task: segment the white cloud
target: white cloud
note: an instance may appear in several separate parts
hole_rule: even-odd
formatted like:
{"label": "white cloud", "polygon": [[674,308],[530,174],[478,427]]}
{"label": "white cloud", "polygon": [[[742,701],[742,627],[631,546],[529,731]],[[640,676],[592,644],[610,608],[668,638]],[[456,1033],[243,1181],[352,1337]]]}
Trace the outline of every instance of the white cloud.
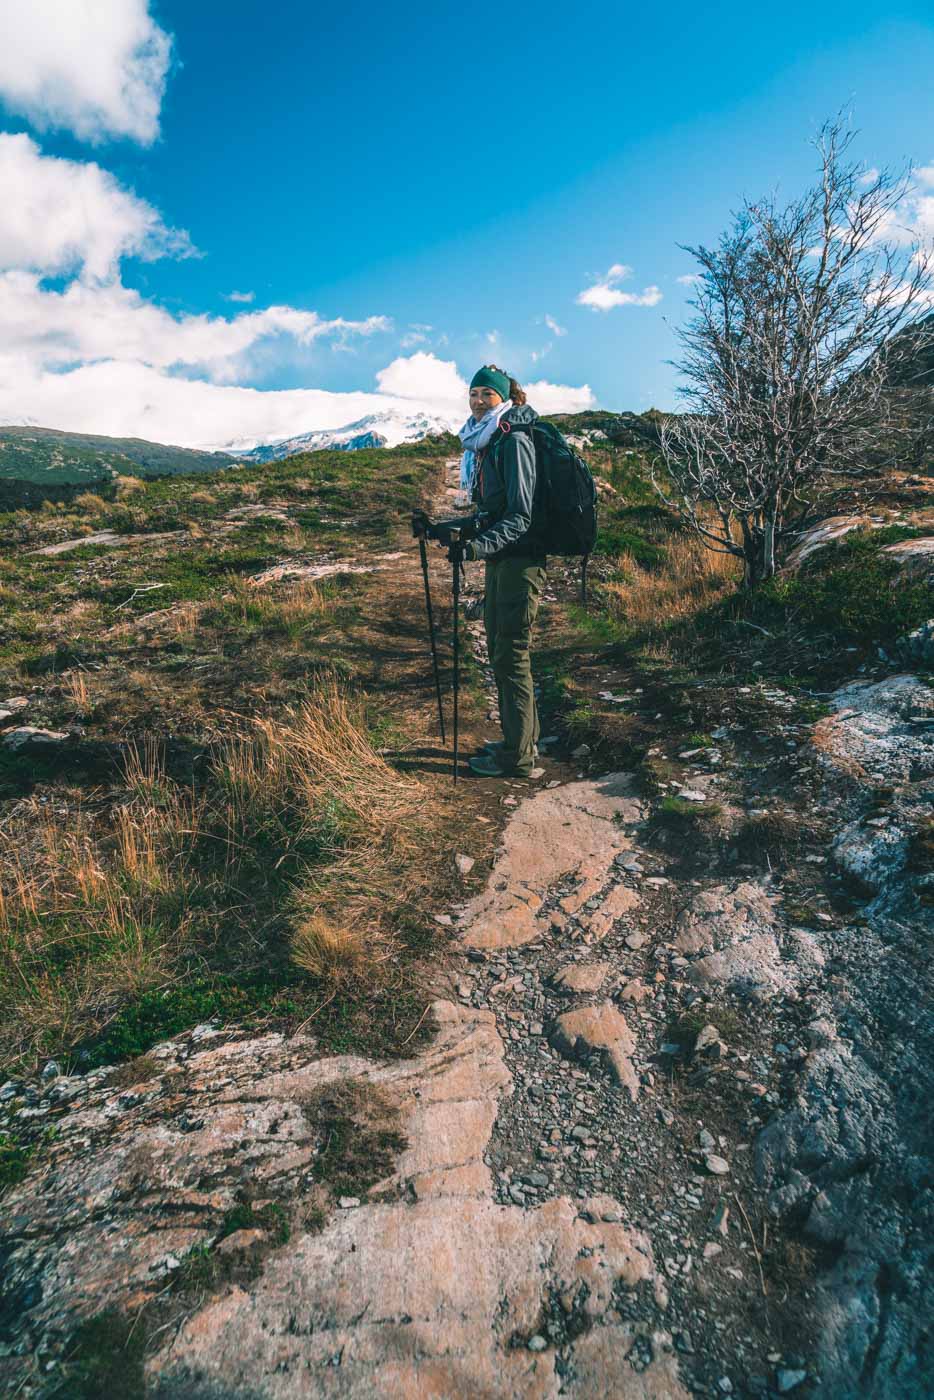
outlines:
{"label": "white cloud", "polygon": [[2,356],[25,355],[38,366],[52,368],[100,360],[132,360],[158,368],[191,367],[222,383],[244,375],[250,367],[244,357],[258,342],[277,335],[289,337],[303,347],[322,337],[335,337],[341,342],[351,335],[367,336],[391,328],[388,319],[376,315],[363,321],[321,318],[317,313],[280,305],[227,318],[202,315],[174,315],[118,282],[92,284],[76,279],[60,292],[43,288],[37,274],[18,269],[0,273],[0,325],[3,329]]}
{"label": "white cloud", "polygon": [[924,186],[934,186],[934,164],[920,167],[915,172],[917,180]]}
{"label": "white cloud", "polygon": [[536,363],[547,356],[553,348],[553,343],[549,342],[539,350],[532,350],[530,353],[530,358],[533,363]]}
{"label": "white cloud", "polygon": [[95,143],[110,137],[126,137],[149,145],[159,133],[159,116],[172,42],[149,14],[148,0],[0,0],[0,97],[10,111],[26,117],[38,130],[70,129],[79,139]]}
{"label": "white cloud", "polygon": [[408,400],[416,400],[425,403],[450,403],[467,404],[468,384],[460,375],[455,362],[441,360],[431,353],[420,351],[408,357],[398,357],[376,375],[380,393]]}
{"label": "white cloud", "polygon": [[662,300],[662,291],[655,285],[648,286],[640,293],[619,291],[617,284],[632,275],[632,268],[622,264],[614,264],[608,270],[606,274],[589,287],[580,292],[576,300],[578,304],[589,306],[592,310],[605,312],[616,307],[628,305],[655,306]]}
{"label": "white cloud", "polygon": [[102,280],[115,276],[120,259],[131,254],[147,259],[191,255],[194,251],[186,233],[166,227],[156,209],[126,189],[109,173],[93,162],[77,162],[43,155],[28,135],[0,133],[0,187],[4,191],[0,207],[0,268],[25,268],[53,276],[79,271],[88,278]]}
{"label": "white cloud", "polygon": [[[249,367],[243,356],[259,342],[281,335],[305,347],[325,335],[341,346],[351,336],[368,335],[391,328],[388,319],[376,315],[361,321],[325,320],[316,313],[282,305],[225,317],[171,313],[119,281],[119,261],[130,254],[146,258],[188,255],[192,250],[187,235],[165,227],[157,211],[128,191],[98,165],[43,156],[29,136],[0,134],[0,184],[6,195],[0,206],[0,356],[25,357],[38,368],[49,369],[100,360],[134,360],[157,368],[190,367],[221,381],[244,375]],[[76,274],[61,291],[47,288],[42,278]]]}
{"label": "white cloud", "polygon": [[[402,349],[411,349],[418,345],[428,343],[430,333],[435,329],[432,325],[424,323],[410,323],[407,331],[401,338],[399,344]],[[439,338],[439,344],[447,344],[447,336]]]}
{"label": "white cloud", "polygon": [[596,398],[589,385],[573,386],[554,384],[544,380],[525,384],[524,388],[531,405],[541,414],[581,412],[596,406]]}
{"label": "white cloud", "polygon": [[859,179],[859,183],[867,187],[873,184],[879,178],[880,172],[876,167],[870,167],[863,172]]}
{"label": "white cloud", "polygon": [[252,290],[243,292],[234,290],[227,294],[225,299],[233,303],[252,304],[255,300],[255,294]]}
{"label": "white cloud", "polygon": [[695,273],[691,273],[678,276],[676,280],[679,284],[690,287],[700,283],[702,280],[702,275]]}
{"label": "white cloud", "polygon": [[555,337],[561,337],[567,334],[567,329],[559,325],[557,321],[551,315],[547,314],[544,317],[544,323]]}

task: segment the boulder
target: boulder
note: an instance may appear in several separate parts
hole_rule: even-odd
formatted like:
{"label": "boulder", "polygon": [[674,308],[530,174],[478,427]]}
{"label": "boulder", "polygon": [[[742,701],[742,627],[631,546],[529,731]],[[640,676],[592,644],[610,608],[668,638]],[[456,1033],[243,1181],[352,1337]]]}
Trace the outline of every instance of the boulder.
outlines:
{"label": "boulder", "polygon": [[558,971],[553,978],[554,985],[564,992],[573,993],[593,994],[599,991],[610,969],[610,965],[604,961],[599,963],[571,964],[567,965]]}
{"label": "boulder", "polygon": [[67,732],[54,731],[33,726],[25,725],[6,731],[2,737],[3,744],[14,753],[47,751],[61,744],[68,742],[71,736]]}
{"label": "boulder", "polygon": [[882,547],[881,553],[887,557],[895,560],[902,572],[911,577],[927,579],[929,583],[934,583],[934,537],[926,536],[900,541]]}
{"label": "boulder", "polygon": [[934,668],[934,617],[910,633],[900,639],[896,644],[896,652],[902,660],[921,668],[930,669]]}

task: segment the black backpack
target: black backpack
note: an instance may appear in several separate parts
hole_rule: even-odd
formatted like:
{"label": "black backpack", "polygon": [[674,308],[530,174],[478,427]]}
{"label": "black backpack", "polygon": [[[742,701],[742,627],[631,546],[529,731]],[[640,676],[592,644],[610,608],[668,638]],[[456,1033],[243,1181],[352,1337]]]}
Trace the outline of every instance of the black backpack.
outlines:
{"label": "black backpack", "polygon": [[572,448],[555,426],[538,418],[533,424],[509,424],[510,432],[531,432],[534,443],[538,478],[537,505],[541,511],[544,542],[548,554],[582,557],[581,599],[586,602],[586,577],[587,563],[596,543],[598,531],[596,486],[590,470],[586,463]]}

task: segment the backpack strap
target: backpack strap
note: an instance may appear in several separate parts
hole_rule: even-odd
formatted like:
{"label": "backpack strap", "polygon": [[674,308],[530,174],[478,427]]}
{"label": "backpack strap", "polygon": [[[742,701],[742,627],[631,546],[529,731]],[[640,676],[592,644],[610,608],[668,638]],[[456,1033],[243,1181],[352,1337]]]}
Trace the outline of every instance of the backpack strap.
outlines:
{"label": "backpack strap", "polygon": [[534,425],[530,424],[512,424],[506,421],[502,421],[490,439],[486,450],[493,450],[508,436],[517,433],[531,433]]}

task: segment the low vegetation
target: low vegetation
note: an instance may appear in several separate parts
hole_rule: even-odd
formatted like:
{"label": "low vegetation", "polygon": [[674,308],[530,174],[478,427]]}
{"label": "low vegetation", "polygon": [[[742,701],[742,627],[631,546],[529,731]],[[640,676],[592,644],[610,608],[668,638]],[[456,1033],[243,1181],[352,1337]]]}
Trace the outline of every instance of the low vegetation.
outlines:
{"label": "low vegetation", "polygon": [[[206,1019],[309,1021],[326,1043],[389,1052],[423,1025],[425,1005],[418,968],[439,937],[429,933],[428,895],[451,878],[433,861],[414,859],[450,822],[445,791],[433,803],[429,833],[423,788],[378,751],[405,720],[399,665],[373,630],[366,601],[379,575],[350,573],[256,584],[251,577],[274,565],[302,567],[345,550],[361,561],[398,538],[399,521],[435,478],[440,456],[404,449],[399,453],[325,453],[242,472],[137,484],[133,492],[0,516],[7,549],[0,564],[8,606],[0,623],[0,696],[26,694],[23,722],[73,736],[45,751],[0,749],[0,1060],[6,1071],[31,1068],[50,1058],[85,1068],[141,1054],[156,1041]],[[102,529],[144,535],[144,547],[87,546],[48,556],[28,551]]]}

